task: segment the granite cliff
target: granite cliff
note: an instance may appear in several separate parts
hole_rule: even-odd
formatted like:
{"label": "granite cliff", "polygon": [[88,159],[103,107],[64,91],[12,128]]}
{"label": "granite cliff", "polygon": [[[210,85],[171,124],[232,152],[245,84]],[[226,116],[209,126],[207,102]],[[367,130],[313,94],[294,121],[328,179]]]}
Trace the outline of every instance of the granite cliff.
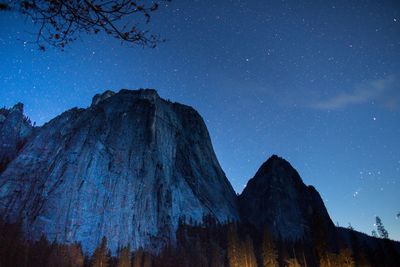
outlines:
{"label": "granite cliff", "polygon": [[18,103],[9,109],[3,108],[0,109],[0,173],[5,169],[9,162],[10,162],[16,157],[18,153],[22,148],[33,131],[33,128],[28,118],[24,116],[24,107],[22,103]]}
{"label": "granite cliff", "polygon": [[74,108],[65,112],[31,133],[31,129],[18,119],[12,119],[14,124],[8,122],[10,118],[21,117],[22,111],[12,111],[0,125],[2,148],[0,156],[8,160],[0,175],[0,212],[6,221],[21,221],[28,238],[37,239],[44,233],[50,240],[65,242],[80,241],[85,251],[93,251],[103,236],[107,237],[111,250],[115,252],[118,247],[130,244],[132,249],[141,248],[157,249],[174,238],[180,220],[193,223],[202,221],[204,216],[211,216],[219,222],[239,219],[235,193],[220,166],[214,153],[206,126],[198,113],[190,107],[161,99],[155,90],[122,90],[116,94],[110,91],[95,96],[91,106],[85,109]]}

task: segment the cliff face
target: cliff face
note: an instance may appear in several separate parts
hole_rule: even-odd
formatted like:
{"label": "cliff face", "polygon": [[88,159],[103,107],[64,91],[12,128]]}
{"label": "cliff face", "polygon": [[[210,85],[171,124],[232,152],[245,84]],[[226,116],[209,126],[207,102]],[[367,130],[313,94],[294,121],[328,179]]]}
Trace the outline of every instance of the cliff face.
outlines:
{"label": "cliff face", "polygon": [[[8,221],[22,220],[24,229],[29,237],[36,239],[43,233],[49,238],[64,242],[81,241],[85,251],[92,251],[105,235],[112,251],[129,243],[133,249],[140,247],[156,249],[174,237],[180,219],[197,222],[209,214],[221,222],[231,219],[238,219],[235,193],[220,167],[213,150],[208,132],[200,115],[190,107],[162,100],[154,90],[122,91],[115,94],[109,91],[94,97],[92,105],[86,109],[71,109],[38,128],[19,152],[14,154],[14,158],[0,175],[0,211]],[[3,127],[0,134],[7,134]]]}
{"label": "cliff face", "polygon": [[277,237],[284,239],[295,240],[311,237],[311,231],[316,229],[320,230],[325,229],[328,236],[334,236],[334,226],[321,199],[319,194],[314,187],[305,185],[296,170],[285,160],[277,156],[271,156],[260,168],[252,179],[250,179],[247,185],[242,193],[239,197],[239,203],[242,219],[244,222],[252,224],[259,228],[266,227]]}
{"label": "cliff face", "polygon": [[23,111],[23,104],[19,103],[10,109],[6,109],[4,108],[0,109],[0,173],[5,169],[9,162],[13,160],[26,142],[28,137],[32,134],[33,128],[28,119],[24,116]]}
{"label": "cliff face", "polygon": [[[263,164],[238,198],[230,185],[215,156],[207,129],[200,115],[193,108],[161,99],[154,90],[122,90],[117,93],[109,91],[94,96],[91,106],[86,109],[70,109],[41,127],[33,128],[23,114],[23,104],[18,104],[11,109],[0,109],[0,215],[9,222],[21,221],[28,238],[37,239],[44,233],[50,240],[56,239],[61,242],[81,242],[85,251],[92,252],[103,236],[107,237],[110,248],[114,253],[118,247],[130,244],[132,249],[141,247],[156,250],[173,239],[181,219],[188,223],[201,222],[204,216],[210,216],[221,222],[239,219],[260,229],[267,227],[276,237],[284,239],[311,239],[320,236],[335,239],[335,228],[317,191],[311,186],[306,186],[295,169],[284,159],[273,156]],[[316,228],[320,233],[312,233]]]}

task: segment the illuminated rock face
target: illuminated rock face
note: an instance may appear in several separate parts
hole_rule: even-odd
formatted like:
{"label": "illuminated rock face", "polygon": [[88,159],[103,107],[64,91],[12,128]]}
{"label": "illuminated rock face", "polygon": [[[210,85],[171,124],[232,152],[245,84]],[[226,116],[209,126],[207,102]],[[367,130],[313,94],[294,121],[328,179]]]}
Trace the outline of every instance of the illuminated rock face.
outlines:
{"label": "illuminated rock face", "polygon": [[334,226],[329,216],[322,200],[319,194],[314,187],[305,185],[296,170],[286,160],[274,155],[263,164],[252,179],[250,179],[247,185],[242,193],[239,197],[239,203],[242,219],[243,221],[254,225],[260,229],[266,227],[278,238],[291,240],[306,239],[312,236],[309,233],[317,227],[326,229],[334,237]]}
{"label": "illuminated rock face", "polygon": [[123,90],[115,94],[109,91],[104,95],[97,95],[89,109],[70,109],[37,129],[16,157],[0,175],[0,211],[8,221],[22,220],[24,229],[29,237],[36,239],[43,233],[51,240],[56,239],[62,242],[81,241],[85,251],[90,252],[98,245],[102,237],[106,235],[111,250],[115,253],[118,247],[130,244],[133,249],[140,247],[157,249],[168,241],[174,239],[179,220],[183,218],[187,221],[200,222],[205,215],[210,215],[221,222],[238,218],[235,193],[220,167],[213,150],[208,132],[200,115],[193,108],[161,99],[154,90]]}

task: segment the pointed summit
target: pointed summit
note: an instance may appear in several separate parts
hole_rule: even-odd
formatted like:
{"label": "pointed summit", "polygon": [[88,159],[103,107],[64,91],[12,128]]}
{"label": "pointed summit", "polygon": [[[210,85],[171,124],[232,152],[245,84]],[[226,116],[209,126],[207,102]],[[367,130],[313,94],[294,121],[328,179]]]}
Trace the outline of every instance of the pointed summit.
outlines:
{"label": "pointed summit", "polygon": [[[295,169],[291,165],[288,161],[276,155],[272,155],[267,161],[263,163],[257,172],[253,179],[248,182],[257,182],[264,181],[270,185],[280,183],[284,183],[290,182],[295,184],[298,186],[305,186],[301,178]],[[269,179],[272,179],[272,181],[265,181]]]}
{"label": "pointed summit", "polygon": [[310,232],[314,220],[314,216],[322,216],[324,222],[333,227],[333,226],[322,200],[317,192],[313,187],[305,185],[297,171],[285,160],[275,155],[273,155],[261,166],[255,175],[248,183],[245,189],[239,197],[239,203],[241,215],[243,221],[254,225],[259,228],[266,226],[275,236],[294,240],[302,238]]}

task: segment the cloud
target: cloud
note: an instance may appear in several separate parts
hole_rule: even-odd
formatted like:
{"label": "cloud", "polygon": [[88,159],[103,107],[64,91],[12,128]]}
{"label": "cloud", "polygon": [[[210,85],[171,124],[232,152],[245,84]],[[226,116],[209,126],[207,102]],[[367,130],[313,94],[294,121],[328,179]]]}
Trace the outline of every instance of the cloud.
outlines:
{"label": "cloud", "polygon": [[342,109],[354,105],[361,104],[371,102],[373,101],[386,107],[392,109],[398,108],[400,98],[399,83],[399,78],[395,75],[391,75],[384,78],[385,79],[372,80],[356,86],[352,92],[348,93],[343,92],[336,95],[330,98],[323,100],[319,100],[311,104],[310,107],[315,109],[328,110]]}

